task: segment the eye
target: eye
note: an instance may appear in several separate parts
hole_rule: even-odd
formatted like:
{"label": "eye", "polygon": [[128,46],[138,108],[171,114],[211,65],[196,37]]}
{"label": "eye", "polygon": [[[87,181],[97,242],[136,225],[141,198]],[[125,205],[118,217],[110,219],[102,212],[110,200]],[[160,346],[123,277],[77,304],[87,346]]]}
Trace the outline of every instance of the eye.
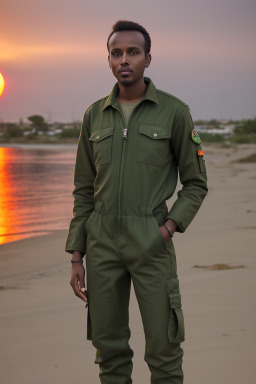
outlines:
{"label": "eye", "polygon": [[120,53],[118,52],[112,52],[111,55],[113,57],[119,57],[120,55]]}
{"label": "eye", "polygon": [[129,53],[132,55],[137,55],[139,52],[135,50],[133,50]]}

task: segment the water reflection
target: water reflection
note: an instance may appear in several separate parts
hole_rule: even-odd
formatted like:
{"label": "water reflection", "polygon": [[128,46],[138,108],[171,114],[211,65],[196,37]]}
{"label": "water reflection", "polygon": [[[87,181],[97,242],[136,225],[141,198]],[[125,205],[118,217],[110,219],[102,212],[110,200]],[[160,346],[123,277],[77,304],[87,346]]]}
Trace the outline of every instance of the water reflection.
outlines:
{"label": "water reflection", "polygon": [[8,148],[2,147],[0,150],[0,244],[40,234],[44,234],[57,229],[67,229],[72,213],[72,203],[73,177],[75,157],[75,149],[36,149]]}

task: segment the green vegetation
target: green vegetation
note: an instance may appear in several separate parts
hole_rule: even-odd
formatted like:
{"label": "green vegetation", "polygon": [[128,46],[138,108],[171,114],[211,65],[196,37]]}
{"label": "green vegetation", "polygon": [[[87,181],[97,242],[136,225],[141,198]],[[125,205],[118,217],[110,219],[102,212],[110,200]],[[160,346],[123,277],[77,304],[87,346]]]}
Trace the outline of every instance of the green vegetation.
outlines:
{"label": "green vegetation", "polygon": [[200,132],[200,136],[203,143],[223,143],[225,141],[225,137],[223,135],[219,134],[201,133]]}
{"label": "green vegetation", "polygon": [[244,121],[240,124],[234,129],[234,133],[237,134],[241,135],[246,134],[250,135],[251,134],[256,134],[256,117],[255,119],[251,119],[247,120]]}
{"label": "green vegetation", "polygon": [[7,128],[5,133],[4,133],[3,137],[7,139],[11,138],[15,138],[22,137],[23,135],[23,130],[19,128],[19,127],[14,124],[7,124]]}
{"label": "green vegetation", "polygon": [[30,141],[35,140],[36,140],[38,136],[36,132],[32,132],[26,135],[26,139]]}
{"label": "green vegetation", "polygon": [[79,138],[80,132],[80,128],[75,127],[73,128],[69,128],[62,131],[59,135],[59,137],[64,138]]}
{"label": "green vegetation", "polygon": [[232,143],[241,144],[249,144],[256,143],[256,135],[254,134],[249,135],[243,134],[244,135],[235,134],[234,136],[230,138],[230,140]]}
{"label": "green vegetation", "polygon": [[251,119],[240,122],[234,130],[234,136],[230,139],[233,143],[242,144],[256,143],[256,117],[255,119]]}
{"label": "green vegetation", "polygon": [[210,120],[208,124],[214,126],[215,128],[219,128],[220,124],[220,123],[217,119],[213,119],[211,120]]}
{"label": "green vegetation", "polygon": [[31,122],[32,127],[36,129],[36,131],[47,131],[48,129],[48,125],[45,120],[43,116],[39,115],[32,115],[26,118]]}
{"label": "green vegetation", "polygon": [[[12,143],[77,143],[80,133],[81,123],[78,121],[71,123],[61,123],[55,122],[47,123],[44,117],[40,115],[32,115],[27,118],[29,122],[23,122],[22,118],[18,123],[8,123],[0,122],[0,142],[3,143],[7,142]],[[213,119],[209,121],[205,120],[199,120],[195,121],[195,125],[202,126],[204,132],[199,133],[203,143],[217,143],[223,146],[232,146],[238,144],[256,144],[256,118],[242,121],[220,121]],[[215,132],[217,127],[219,133],[212,133]]]}

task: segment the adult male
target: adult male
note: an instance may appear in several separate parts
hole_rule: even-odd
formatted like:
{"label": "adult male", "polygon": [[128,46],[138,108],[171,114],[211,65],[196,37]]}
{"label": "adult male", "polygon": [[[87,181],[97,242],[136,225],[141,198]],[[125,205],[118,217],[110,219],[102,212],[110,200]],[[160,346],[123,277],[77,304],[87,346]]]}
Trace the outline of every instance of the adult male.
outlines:
{"label": "adult male", "polygon": [[[131,384],[132,359],[133,353],[129,345],[130,332],[128,324],[128,310],[131,280],[132,280],[139,305],[146,339],[145,359],[151,371],[151,383],[156,384],[179,384],[183,382],[182,363],[183,352],[180,345],[184,338],[184,324],[172,237],[175,231],[184,232],[198,210],[207,192],[205,167],[199,137],[194,128],[187,105],[176,98],[155,88],[151,80],[144,77],[144,72],[151,62],[149,35],[143,27],[133,22],[119,21],[114,26],[108,40],[109,65],[117,81],[110,95],[89,106],[85,114],[78,146],[75,174],[74,211],[65,251],[73,253],[72,264],[71,285],[76,295],[86,302],[86,297],[81,291],[85,286],[84,276],[85,272],[81,262],[83,256],[86,252],[87,282],[88,298],[92,328],[92,341],[97,350],[96,361],[100,366],[101,384]],[[165,201],[173,195],[177,182],[178,170],[183,187],[169,212]]]}

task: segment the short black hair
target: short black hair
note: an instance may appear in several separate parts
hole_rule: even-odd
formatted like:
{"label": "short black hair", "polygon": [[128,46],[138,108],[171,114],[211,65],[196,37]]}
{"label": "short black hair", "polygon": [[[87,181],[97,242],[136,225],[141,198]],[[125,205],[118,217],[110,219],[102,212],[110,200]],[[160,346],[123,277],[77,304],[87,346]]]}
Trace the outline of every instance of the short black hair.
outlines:
{"label": "short black hair", "polygon": [[111,37],[115,32],[124,31],[138,31],[142,33],[144,37],[145,43],[145,55],[149,53],[151,48],[151,39],[148,32],[147,31],[144,27],[137,23],[131,21],[125,20],[119,20],[113,25],[112,30],[112,31],[109,36],[107,42],[107,47],[109,51],[109,41]]}

